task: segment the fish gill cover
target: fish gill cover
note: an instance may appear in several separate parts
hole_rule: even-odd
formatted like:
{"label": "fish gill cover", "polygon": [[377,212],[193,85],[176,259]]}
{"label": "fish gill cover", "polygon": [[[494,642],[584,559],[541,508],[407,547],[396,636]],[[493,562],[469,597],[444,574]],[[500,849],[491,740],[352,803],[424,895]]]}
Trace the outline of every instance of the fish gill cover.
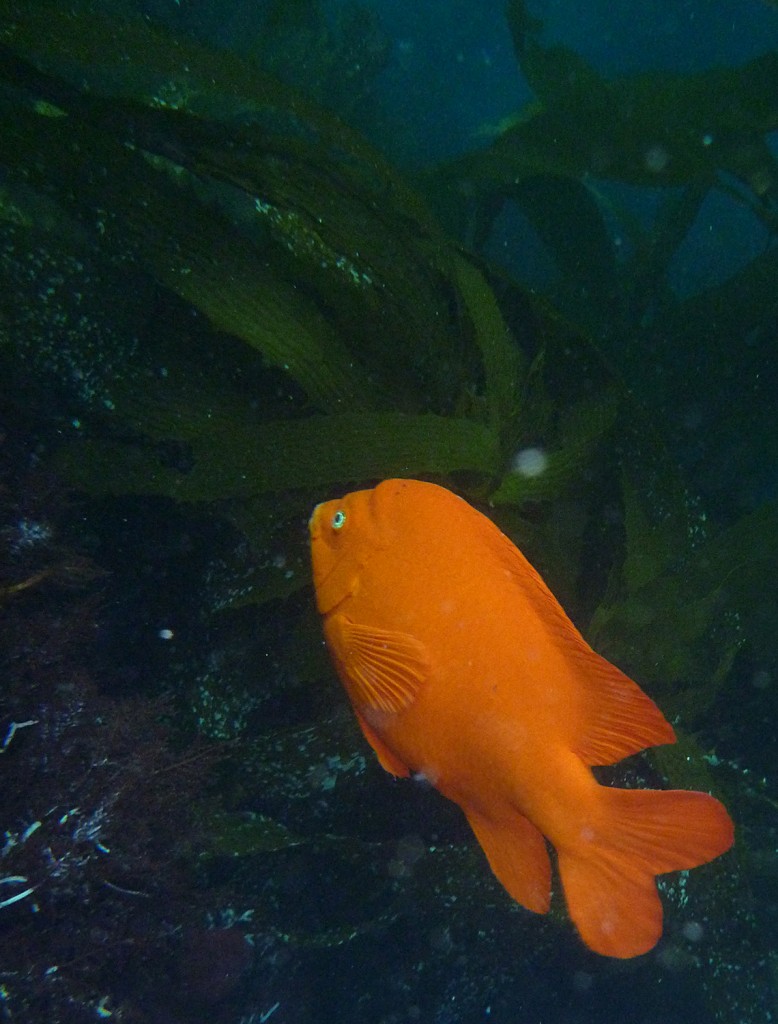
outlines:
{"label": "fish gill cover", "polygon": [[[171,34],[139,17],[107,16],[92,5],[1,2],[0,358],[3,384],[3,773],[2,1009],[14,1019],[214,1020],[403,1020],[411,1010],[434,1020],[519,1012],[584,1020],[603,1007],[659,1012],[657,990],[689,1019],[768,1021],[773,1010],[770,916],[775,900],[773,744],[775,648],[776,507],[768,501],[743,504],[704,477],[705,461],[677,458],[703,352],[710,381],[727,381],[726,400],[712,396],[706,462],[742,433],[740,480],[776,457],[770,389],[778,300],[774,243],[723,284],[681,299],[670,286],[671,265],[707,196],[718,190],[748,209],[769,236],[775,231],[777,170],[767,136],[778,128],[778,59],[773,52],[738,68],[605,78],[570,50],[544,45],[541,28],[516,1],[507,8],[518,61],[536,97],[485,147],[410,177],[318,100],[351,117],[385,58],[369,17],[331,26],[315,3],[267,4],[260,63]],[[658,955],[621,976],[570,943],[556,921],[527,921],[504,903],[458,820],[421,791],[408,803],[369,765],[324,664],[311,604],[304,523],[312,505],[333,493],[395,474],[435,479],[482,503],[537,564],[597,649],[635,676],[667,711],[682,740],[618,770],[624,780],[723,792],[740,828],[739,849],[691,878],[668,879],[670,932]],[[558,272],[544,297],[495,264],[490,245],[501,211],[515,203],[527,213]],[[649,227],[609,197],[608,180],[662,193]],[[349,46],[376,57],[350,92],[341,83]],[[308,54],[306,81],[288,84],[297,46]],[[626,257],[614,245],[614,225],[631,240]],[[568,984],[538,986],[549,970]],[[364,980],[352,1001],[353,970]]]}

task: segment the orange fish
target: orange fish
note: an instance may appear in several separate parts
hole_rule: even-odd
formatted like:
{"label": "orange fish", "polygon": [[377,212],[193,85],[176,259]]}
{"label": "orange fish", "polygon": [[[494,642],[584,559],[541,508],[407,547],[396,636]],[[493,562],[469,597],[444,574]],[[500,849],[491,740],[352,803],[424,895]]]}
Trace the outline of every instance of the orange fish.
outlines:
{"label": "orange fish", "polygon": [[733,842],[733,824],[723,805],[707,793],[681,791],[625,790],[598,785],[589,766],[612,764],[647,747],[675,742],[674,731],[656,706],[634,682],[590,648],[534,568],[493,523],[452,492],[431,483],[397,479],[315,507],[310,523],[314,581],[327,644],[362,730],[384,769],[396,776],[421,775],[462,808],[497,878],[516,901],[538,914],[550,909],[551,867],[545,838],[553,844],[569,913],[586,945],[600,954],[626,959],[649,951],[662,935],[662,910],[654,876],[703,864],[726,851]]}

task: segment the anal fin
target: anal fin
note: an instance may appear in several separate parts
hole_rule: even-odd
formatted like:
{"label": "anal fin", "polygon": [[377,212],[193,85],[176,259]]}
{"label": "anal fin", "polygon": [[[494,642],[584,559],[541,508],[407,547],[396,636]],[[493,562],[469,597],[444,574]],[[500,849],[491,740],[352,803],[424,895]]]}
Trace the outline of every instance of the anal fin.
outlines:
{"label": "anal fin", "polygon": [[531,911],[542,914],[547,912],[550,906],[551,868],[547,847],[543,835],[529,820],[511,807],[507,806],[495,816],[488,817],[470,808],[463,808],[469,823],[487,857],[492,871],[514,900]]}

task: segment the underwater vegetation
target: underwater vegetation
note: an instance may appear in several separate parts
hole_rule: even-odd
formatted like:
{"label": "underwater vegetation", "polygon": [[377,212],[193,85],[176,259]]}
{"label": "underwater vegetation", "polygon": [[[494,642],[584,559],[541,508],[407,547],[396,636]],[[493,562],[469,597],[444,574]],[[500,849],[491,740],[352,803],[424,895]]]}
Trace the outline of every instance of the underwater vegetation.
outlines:
{"label": "underwater vegetation", "polygon": [[[0,1013],[8,1020],[233,1021],[469,1020],[506,1016],[633,1019],[637,992],[643,1018],[766,1022],[775,1011],[775,743],[778,612],[772,585],[778,561],[774,395],[778,314],[775,159],[766,138],[778,128],[775,54],[729,71],[605,80],[570,52],[550,48],[518,2],[508,6],[518,60],[538,99],[486,147],[408,180],[348,123],[348,103],[329,101],[346,48],[344,31],[315,32],[316,5],[297,4],[256,61],[87,4],[0,2],[0,429],[0,620],[4,679],[0,700],[3,842],[0,902]],[[577,946],[557,904],[543,923],[508,905],[459,818],[420,786],[402,794],[370,759],[328,670],[312,603],[305,523],[315,502],[391,475],[444,482],[481,507],[527,552],[593,646],[639,681],[669,716],[681,740],[612,770],[612,783],[706,789],[722,795],[739,827],[737,849],[718,863],[664,882],[668,933],[657,955],[617,971]],[[670,286],[672,262],[712,190],[746,207],[768,238],[763,251],[724,283],[682,298]],[[501,211],[520,204],[552,254],[559,275],[543,297],[494,262],[488,245]],[[648,225],[609,198],[608,181],[660,192],[657,217]],[[294,31],[323,71],[295,81],[287,47]],[[388,57],[354,8],[349,45],[374,47],[377,68]],[[613,220],[631,236],[627,257],[616,253]],[[705,468],[735,463],[738,473],[708,480]]]}
{"label": "underwater vegetation", "polygon": [[[707,471],[702,490],[716,490],[716,505],[735,507],[755,476],[763,476],[755,489],[763,491],[774,466],[773,423],[768,395],[775,382],[774,325],[778,314],[776,229],[778,212],[778,166],[774,142],[778,124],[778,53],[773,49],[743,65],[680,75],[654,72],[606,78],[571,50],[544,42],[542,24],[530,16],[521,0],[511,0],[506,9],[517,59],[535,99],[492,130],[492,143],[430,171],[429,193],[445,222],[473,246],[537,288],[521,256],[505,240],[505,223],[520,213],[542,244],[550,269],[543,290],[572,321],[597,337],[599,347],[656,418],[673,450],[683,454],[695,486],[701,445],[689,436],[691,420],[724,450],[727,438],[740,433],[751,440],[732,487],[730,474]],[[674,280],[679,266],[705,253],[704,241],[690,251],[688,238],[723,231],[719,211],[727,206],[739,212],[738,229],[754,238],[753,252],[734,264],[726,279],[680,294]],[[707,402],[700,404],[697,370],[702,361],[709,375]],[[653,373],[645,373],[646,352],[656,361]],[[739,354],[736,369],[732,359],[733,345]]]}

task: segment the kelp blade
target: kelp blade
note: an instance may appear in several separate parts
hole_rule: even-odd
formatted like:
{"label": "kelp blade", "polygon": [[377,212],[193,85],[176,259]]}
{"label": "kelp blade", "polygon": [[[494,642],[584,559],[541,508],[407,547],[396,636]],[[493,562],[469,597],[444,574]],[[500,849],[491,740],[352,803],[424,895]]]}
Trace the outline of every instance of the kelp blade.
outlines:
{"label": "kelp blade", "polygon": [[499,449],[496,437],[487,427],[469,420],[441,417],[430,414],[414,416],[392,413],[329,415],[296,421],[277,421],[246,429],[227,422],[204,421],[202,435],[187,437],[193,456],[192,468],[186,473],[166,464],[164,450],[146,441],[136,444],[86,440],[63,449],[58,466],[74,484],[92,493],[161,494],[181,501],[208,502],[294,488],[323,489],[341,483],[390,476],[436,475],[467,471],[493,475],[499,467]]}

